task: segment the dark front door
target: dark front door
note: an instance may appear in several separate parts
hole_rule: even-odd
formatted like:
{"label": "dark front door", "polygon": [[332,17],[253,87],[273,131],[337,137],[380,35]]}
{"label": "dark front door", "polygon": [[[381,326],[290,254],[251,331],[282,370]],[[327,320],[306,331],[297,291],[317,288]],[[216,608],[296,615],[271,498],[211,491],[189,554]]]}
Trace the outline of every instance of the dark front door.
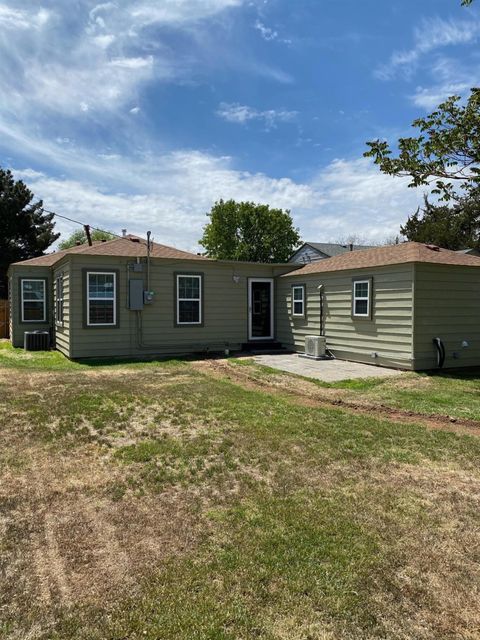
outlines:
{"label": "dark front door", "polygon": [[272,320],[273,302],[273,282],[269,280],[252,280],[250,283],[250,339],[266,339],[273,338]]}

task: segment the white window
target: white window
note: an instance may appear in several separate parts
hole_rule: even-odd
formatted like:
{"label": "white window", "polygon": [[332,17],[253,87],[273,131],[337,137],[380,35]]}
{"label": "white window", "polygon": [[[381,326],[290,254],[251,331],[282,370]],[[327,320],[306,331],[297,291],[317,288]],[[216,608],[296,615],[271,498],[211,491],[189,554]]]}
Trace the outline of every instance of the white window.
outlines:
{"label": "white window", "polygon": [[116,325],[116,273],[110,272],[87,272],[87,326],[111,326]]}
{"label": "white window", "polygon": [[193,325],[202,323],[202,275],[190,275],[177,275],[177,325]]}
{"label": "white window", "polygon": [[358,280],[353,282],[353,306],[352,313],[354,317],[370,318],[371,300],[371,280]]}
{"label": "white window", "polygon": [[55,294],[55,320],[57,325],[63,325],[64,315],[64,303],[63,280],[63,274],[61,274],[56,277]]}
{"label": "white window", "polygon": [[297,285],[292,287],[292,316],[304,316],[305,304],[305,289],[304,285]]}
{"label": "white window", "polygon": [[21,312],[22,322],[46,322],[46,291],[45,280],[41,279],[21,279]]}

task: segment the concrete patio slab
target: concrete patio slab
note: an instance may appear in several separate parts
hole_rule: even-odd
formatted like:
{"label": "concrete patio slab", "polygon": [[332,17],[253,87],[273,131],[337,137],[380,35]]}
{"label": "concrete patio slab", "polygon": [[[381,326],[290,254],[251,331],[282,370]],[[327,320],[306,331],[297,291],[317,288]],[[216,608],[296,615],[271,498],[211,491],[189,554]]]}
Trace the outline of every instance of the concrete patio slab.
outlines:
{"label": "concrete patio slab", "polygon": [[333,359],[334,360],[322,360],[316,361],[300,357],[298,354],[263,354],[255,356],[256,363],[274,368],[283,371],[316,379],[326,382],[335,382],[349,379],[372,378],[385,378],[402,375],[404,371],[365,364]]}

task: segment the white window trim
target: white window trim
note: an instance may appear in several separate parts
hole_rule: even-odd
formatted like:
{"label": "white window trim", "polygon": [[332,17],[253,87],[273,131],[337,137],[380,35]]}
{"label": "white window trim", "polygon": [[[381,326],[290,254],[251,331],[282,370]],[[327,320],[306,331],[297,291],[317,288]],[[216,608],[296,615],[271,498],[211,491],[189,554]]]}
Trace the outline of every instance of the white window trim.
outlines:
{"label": "white window trim", "polygon": [[[46,282],[44,279],[34,278],[21,278],[21,313],[22,323],[46,323]],[[43,300],[34,300],[36,299],[26,300],[24,298],[24,288],[23,286],[24,282],[41,282],[43,286]],[[33,302],[43,302],[43,314],[42,319],[36,320],[25,320],[25,314],[24,301]]]}
{"label": "white window trim", "polygon": [[[117,320],[117,284],[116,279],[117,275],[116,272],[108,271],[87,271],[86,276],[86,286],[87,308],[87,326],[91,327],[112,326],[116,326]],[[90,299],[89,292],[89,279],[90,275],[106,275],[113,276],[113,298],[100,298],[96,297]],[[109,323],[94,323],[90,322],[90,300],[95,301],[108,301],[113,302],[113,322]]]}
{"label": "white window trim", "polygon": [[[197,274],[182,273],[176,275],[176,309],[177,315],[176,320],[177,325],[201,325],[203,316],[202,299],[202,276]],[[196,278],[199,282],[199,298],[180,298],[179,293],[179,282],[181,278]],[[183,301],[194,301],[199,303],[199,320],[192,322],[180,322],[180,302]]]}
{"label": "white window trim", "polygon": [[[55,281],[55,324],[58,326],[63,326],[64,322],[64,278],[63,273],[56,276]],[[62,317],[60,321],[58,318],[58,313],[59,303],[61,303],[62,311]],[[61,284],[61,297],[59,297],[59,280]]]}
{"label": "white window trim", "polygon": [[[297,317],[305,317],[305,285],[292,285],[292,316]],[[302,293],[301,300],[295,300],[295,289],[300,289]],[[302,313],[295,313],[295,303],[301,303],[302,307]]]}
{"label": "white window trim", "polygon": [[[355,280],[353,283],[353,306],[352,313],[353,317],[370,318],[371,300],[371,282],[368,278],[364,280]],[[356,284],[367,284],[367,296],[356,296]],[[356,301],[364,301],[367,301],[367,313],[356,313]]]}

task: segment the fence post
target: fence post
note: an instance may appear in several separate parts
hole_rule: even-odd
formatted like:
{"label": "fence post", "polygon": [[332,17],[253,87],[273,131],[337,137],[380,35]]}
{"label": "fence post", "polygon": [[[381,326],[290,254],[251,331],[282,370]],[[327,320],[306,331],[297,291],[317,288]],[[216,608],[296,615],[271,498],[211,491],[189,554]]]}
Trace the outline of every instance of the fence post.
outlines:
{"label": "fence post", "polygon": [[9,301],[7,300],[0,299],[0,338],[9,338]]}

